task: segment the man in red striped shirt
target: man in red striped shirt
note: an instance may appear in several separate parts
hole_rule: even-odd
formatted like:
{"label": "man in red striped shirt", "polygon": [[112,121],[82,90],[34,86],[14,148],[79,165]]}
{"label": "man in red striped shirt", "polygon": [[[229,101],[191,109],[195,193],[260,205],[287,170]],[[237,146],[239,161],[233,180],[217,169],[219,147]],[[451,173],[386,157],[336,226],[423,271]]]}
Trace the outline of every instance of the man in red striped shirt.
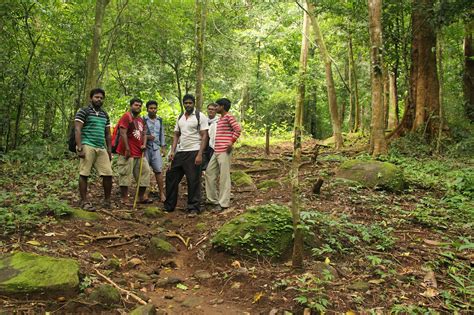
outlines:
{"label": "man in red striped shirt", "polygon": [[[221,115],[217,125],[215,137],[214,153],[210,161],[205,174],[206,192],[208,202],[215,205],[215,210],[220,211],[230,206],[231,180],[230,176],[231,154],[233,148],[233,144],[237,141],[241,133],[241,128],[234,117],[229,112],[231,105],[230,99],[222,98],[216,101],[216,112]],[[219,194],[217,191],[217,177],[219,176]]]}

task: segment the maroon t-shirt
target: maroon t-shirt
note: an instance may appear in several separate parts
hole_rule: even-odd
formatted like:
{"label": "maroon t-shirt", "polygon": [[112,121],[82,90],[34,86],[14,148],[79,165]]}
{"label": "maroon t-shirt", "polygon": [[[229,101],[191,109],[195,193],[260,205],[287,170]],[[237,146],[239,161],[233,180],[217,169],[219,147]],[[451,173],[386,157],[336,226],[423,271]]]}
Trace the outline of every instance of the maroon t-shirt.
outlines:
{"label": "maroon t-shirt", "polygon": [[[141,149],[140,149],[144,142],[145,132],[145,125],[144,120],[140,117],[133,117],[131,113],[127,111],[120,119],[118,123],[119,128],[123,128],[127,129],[127,134],[128,142],[130,149],[130,153],[132,157],[141,157],[142,153]],[[121,155],[125,155],[125,147],[123,141],[121,140],[117,148],[117,153]]]}

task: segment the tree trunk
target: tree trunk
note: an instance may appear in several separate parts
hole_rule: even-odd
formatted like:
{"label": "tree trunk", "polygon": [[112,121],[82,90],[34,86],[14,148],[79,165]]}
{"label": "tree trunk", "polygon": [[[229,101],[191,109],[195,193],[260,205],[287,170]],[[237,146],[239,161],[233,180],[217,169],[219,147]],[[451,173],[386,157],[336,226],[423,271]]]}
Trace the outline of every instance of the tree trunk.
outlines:
{"label": "tree trunk", "polygon": [[361,108],[359,100],[358,90],[357,77],[356,66],[354,62],[353,47],[352,42],[352,38],[350,38],[349,40],[349,44],[350,66],[350,71],[352,75],[353,80],[354,100],[355,113],[354,127],[351,131],[356,132],[361,128]]}
{"label": "tree trunk", "polygon": [[55,102],[47,102],[44,107],[44,122],[42,136],[43,139],[47,139],[51,138],[53,126],[54,124],[56,112],[56,106]]}
{"label": "tree trunk", "polygon": [[372,155],[375,156],[383,155],[387,153],[387,145],[385,140],[384,131],[385,130],[384,121],[383,86],[383,77],[382,48],[382,28],[381,24],[382,0],[368,0],[369,18],[369,28],[371,48],[370,52],[371,60],[371,72],[372,94],[372,99],[371,103],[372,107],[371,132],[371,139]]}
{"label": "tree trunk", "polygon": [[384,127],[385,131],[388,127],[389,111],[389,102],[390,96],[389,98],[390,93],[389,80],[389,75],[388,70],[384,65],[383,74],[383,107],[384,113],[383,111],[384,117]]}
{"label": "tree trunk", "polygon": [[436,66],[436,36],[432,19],[434,0],[413,0],[412,18],[413,38],[412,49],[416,51],[416,59],[412,60],[413,82],[414,93],[413,98],[415,106],[415,119],[412,129],[413,131],[425,129],[430,140],[436,137],[439,124],[439,85]]}
{"label": "tree trunk", "polygon": [[204,38],[206,23],[206,0],[195,0],[196,16],[196,29],[195,38],[196,60],[196,107],[199,111],[203,107],[203,91],[204,69]]}
{"label": "tree trunk", "polygon": [[315,35],[315,39],[317,43],[325,65],[326,81],[328,97],[329,106],[333,131],[333,136],[335,141],[335,145],[336,149],[341,148],[343,144],[343,140],[342,136],[341,127],[338,110],[337,100],[335,87],[332,73],[331,64],[332,62],[324,42],[320,28],[316,17],[314,11],[313,5],[307,0],[307,6],[313,28]]}
{"label": "tree trunk", "polygon": [[266,125],[265,134],[265,155],[268,156],[270,155],[270,137],[271,125]]}
{"label": "tree trunk", "polygon": [[98,87],[100,83],[99,81],[99,56],[101,41],[102,30],[102,26],[105,14],[105,9],[110,0],[97,0],[95,8],[95,20],[93,32],[93,39],[91,48],[88,56],[86,68],[86,74],[84,92],[84,98],[83,103],[85,106],[89,104],[90,100],[89,94],[91,89]]}
{"label": "tree trunk", "polygon": [[444,116],[443,109],[443,78],[444,72],[443,74],[442,51],[442,38],[441,31],[439,31],[437,41],[437,56],[439,83],[439,124],[436,147],[436,153],[439,154],[441,150],[441,145],[443,125]]}
{"label": "tree trunk", "polygon": [[473,42],[474,30],[474,20],[471,19],[470,21],[466,22],[465,28],[464,49],[464,61],[463,86],[465,102],[465,116],[469,119],[471,123],[474,122],[474,46]]}
{"label": "tree trunk", "polygon": [[294,242],[292,260],[292,265],[294,269],[303,269],[303,232],[301,227],[300,208],[300,201],[299,172],[299,168],[301,161],[301,153],[302,147],[301,143],[302,139],[302,131],[303,111],[305,92],[305,78],[307,66],[308,52],[309,40],[308,42],[309,28],[309,18],[307,13],[303,11],[303,22],[302,39],[297,89],[297,97],[295,110],[294,131],[294,143],[292,165],[290,173],[292,192],[292,199],[291,208],[293,221],[294,237]]}
{"label": "tree trunk", "polygon": [[399,122],[398,119],[398,104],[397,99],[396,78],[394,72],[390,72],[389,75],[389,103],[388,124],[388,130],[394,130],[397,126]]}
{"label": "tree trunk", "polygon": [[349,69],[348,74],[349,96],[349,111],[350,109],[349,118],[349,130],[350,132],[354,132],[355,126],[355,122],[356,110],[354,102],[353,90],[353,86],[352,79],[353,81],[352,68],[352,40],[350,36],[349,35],[348,47],[349,47],[348,51],[349,51],[348,59]]}

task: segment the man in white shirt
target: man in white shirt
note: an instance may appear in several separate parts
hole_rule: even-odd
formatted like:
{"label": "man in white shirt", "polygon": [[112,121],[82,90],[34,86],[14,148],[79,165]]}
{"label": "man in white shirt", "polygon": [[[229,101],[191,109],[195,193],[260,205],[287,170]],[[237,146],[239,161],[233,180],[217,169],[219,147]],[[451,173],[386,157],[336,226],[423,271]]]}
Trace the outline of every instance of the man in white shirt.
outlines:
{"label": "man in white shirt", "polygon": [[188,190],[188,197],[186,210],[193,216],[200,213],[201,193],[200,189],[201,185],[201,166],[203,159],[203,153],[208,140],[208,132],[209,126],[207,116],[194,109],[195,101],[194,95],[186,94],[183,98],[183,102],[185,109],[185,113],[180,115],[177,120],[174,131],[173,143],[168,158],[170,162],[169,168],[166,174],[166,200],[164,204],[164,210],[168,212],[174,211],[177,203],[179,184],[184,175],[186,174]]}
{"label": "man in white shirt", "polygon": [[209,137],[209,141],[207,146],[204,152],[203,159],[204,159],[202,167],[202,171],[205,171],[210,160],[214,152],[215,136],[216,127],[216,123],[219,119],[219,118],[216,114],[216,105],[218,105],[214,103],[210,103],[207,107],[208,117],[209,130],[208,131]]}

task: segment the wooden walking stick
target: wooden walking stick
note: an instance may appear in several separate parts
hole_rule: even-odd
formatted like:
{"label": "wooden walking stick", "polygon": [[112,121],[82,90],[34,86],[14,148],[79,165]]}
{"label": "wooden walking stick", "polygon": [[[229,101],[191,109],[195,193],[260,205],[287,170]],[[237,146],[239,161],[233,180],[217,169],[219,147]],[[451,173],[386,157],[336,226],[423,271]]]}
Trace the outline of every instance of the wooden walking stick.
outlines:
{"label": "wooden walking stick", "polygon": [[137,186],[134,200],[133,209],[136,209],[136,205],[139,193],[140,184],[142,169],[144,153],[144,151],[143,151],[141,156],[140,159],[139,172],[137,182]]}

